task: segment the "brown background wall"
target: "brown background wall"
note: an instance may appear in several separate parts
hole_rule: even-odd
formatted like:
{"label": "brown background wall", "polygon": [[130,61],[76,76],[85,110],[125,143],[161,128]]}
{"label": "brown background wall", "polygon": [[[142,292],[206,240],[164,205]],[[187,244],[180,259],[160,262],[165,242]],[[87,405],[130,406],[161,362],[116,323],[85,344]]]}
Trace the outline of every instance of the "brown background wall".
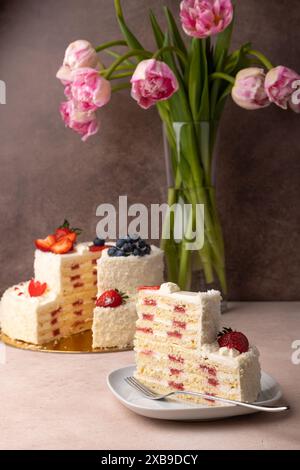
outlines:
{"label": "brown background wall", "polygon": [[[117,203],[118,195],[129,194],[129,202],[164,202],[165,180],[160,122],[154,109],[146,112],[138,108],[125,91],[121,93],[101,113],[101,133],[83,145],[76,134],[65,129],[58,114],[58,106],[63,97],[63,90],[55,75],[68,43],[78,38],[86,38],[95,44],[120,37],[114,14],[112,0],[0,0],[0,77],[7,85],[7,105],[0,105],[0,209],[1,231],[0,254],[0,290],[31,275],[34,237],[45,235],[67,215],[75,225],[84,227],[86,239],[94,236],[96,223],[95,207],[102,202]],[[300,270],[300,245],[299,240],[300,218],[300,141],[299,136],[300,116],[273,107],[257,112],[248,113],[229,102],[222,122],[218,160],[218,195],[226,242],[230,299],[299,300]],[[277,64],[285,64],[300,71],[300,6],[298,0],[238,0],[238,19],[234,37],[234,45],[251,40]],[[159,12],[162,4],[170,5],[176,13],[179,4],[178,0],[125,0],[127,20],[144,42],[151,47],[151,37],[145,13],[148,6]]]}

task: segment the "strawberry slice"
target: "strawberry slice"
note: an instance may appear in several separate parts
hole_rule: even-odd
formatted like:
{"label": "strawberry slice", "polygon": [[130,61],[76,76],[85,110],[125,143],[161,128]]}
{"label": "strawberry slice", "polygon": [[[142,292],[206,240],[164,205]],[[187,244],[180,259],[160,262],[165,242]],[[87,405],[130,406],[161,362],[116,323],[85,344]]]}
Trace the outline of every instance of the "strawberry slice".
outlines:
{"label": "strawberry slice", "polygon": [[112,246],[106,245],[108,246],[97,246],[93,245],[89,247],[89,251],[92,252],[98,252],[102,251],[111,247]]}
{"label": "strawberry slice", "polygon": [[44,239],[39,239],[35,240],[35,244],[36,246],[39,250],[47,252],[50,251],[51,247],[56,243],[56,239],[54,235],[49,235]]}
{"label": "strawberry slice", "polygon": [[66,227],[60,227],[56,229],[55,234],[56,239],[59,240],[61,238],[62,238],[71,233],[70,229]]}
{"label": "strawberry slice", "polygon": [[73,249],[73,243],[68,237],[67,235],[59,240],[53,245],[52,244],[50,252],[57,254],[63,254],[67,253]]}
{"label": "strawberry slice", "polygon": [[28,287],[28,291],[30,296],[33,297],[38,297],[43,295],[47,288],[47,283],[41,283],[32,279],[29,284]]}
{"label": "strawberry slice", "polygon": [[144,290],[159,290],[160,288],[160,286],[142,286],[138,287],[138,289],[139,291]]}

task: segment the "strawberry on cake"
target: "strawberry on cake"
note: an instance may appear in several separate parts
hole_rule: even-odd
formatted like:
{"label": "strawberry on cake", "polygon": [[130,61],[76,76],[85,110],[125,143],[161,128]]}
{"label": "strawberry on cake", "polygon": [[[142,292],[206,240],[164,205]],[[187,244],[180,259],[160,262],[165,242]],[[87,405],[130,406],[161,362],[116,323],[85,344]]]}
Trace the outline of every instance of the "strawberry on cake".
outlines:
{"label": "strawberry on cake", "polygon": [[205,293],[181,292],[178,286],[172,283],[166,283],[159,286],[140,288],[137,306],[138,318],[135,339],[136,365],[136,377],[147,386],[158,393],[166,393],[170,391],[183,390],[205,393],[212,396],[210,401],[185,395],[180,397],[184,399],[212,405],[218,405],[213,399],[214,395],[226,398],[251,402],[257,399],[260,389],[260,375],[259,354],[256,347],[249,345],[249,341],[243,333],[226,329],[220,332],[220,293],[212,290]]}
{"label": "strawberry on cake", "polygon": [[36,248],[34,266],[34,278],[29,282],[21,283],[8,289],[3,295],[0,306],[0,313],[2,332],[11,338],[39,345],[84,331],[91,328],[94,304],[97,291],[97,268],[96,264],[103,250],[107,248],[103,240],[97,239],[93,242],[77,243],[77,238],[81,231],[75,228],[71,228],[67,220],[62,225],[44,239],[39,239],[35,241]]}

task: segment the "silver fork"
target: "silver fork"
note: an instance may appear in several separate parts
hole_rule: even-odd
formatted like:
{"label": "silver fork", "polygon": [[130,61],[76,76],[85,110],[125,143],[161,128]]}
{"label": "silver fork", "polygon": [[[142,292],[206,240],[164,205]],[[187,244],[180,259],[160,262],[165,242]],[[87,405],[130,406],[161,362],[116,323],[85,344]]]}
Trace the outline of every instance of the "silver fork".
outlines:
{"label": "silver fork", "polygon": [[173,395],[189,395],[198,397],[206,399],[212,401],[219,401],[224,403],[231,404],[253,409],[260,411],[271,412],[280,412],[285,411],[291,408],[288,406],[276,406],[272,407],[263,405],[259,405],[254,403],[250,403],[228,399],[208,394],[189,391],[174,391],[164,394],[158,394],[154,392],[140,382],[135,377],[131,376],[124,379],[126,383],[143,394],[147,398],[151,400],[162,400],[167,398]]}

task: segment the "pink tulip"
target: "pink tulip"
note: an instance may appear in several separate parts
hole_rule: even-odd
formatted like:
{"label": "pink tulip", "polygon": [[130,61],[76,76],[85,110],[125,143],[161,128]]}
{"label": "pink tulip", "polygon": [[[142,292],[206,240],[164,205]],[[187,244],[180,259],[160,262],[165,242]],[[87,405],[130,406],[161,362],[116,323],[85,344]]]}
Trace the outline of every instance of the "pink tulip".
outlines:
{"label": "pink tulip", "polygon": [[65,52],[63,64],[58,71],[56,77],[61,80],[64,85],[72,81],[71,75],[73,70],[84,67],[88,67],[93,68],[99,70],[102,66],[94,48],[88,41],[82,40],[77,40],[69,45]]}
{"label": "pink tulip", "polygon": [[62,102],[60,106],[60,110],[61,116],[66,126],[72,129],[76,132],[82,137],[82,141],[86,141],[90,136],[95,134],[98,132],[99,128],[95,112],[90,111],[88,112],[83,112],[77,109],[75,101],[69,100],[71,101]]}
{"label": "pink tulip", "polygon": [[70,97],[77,102],[78,109],[85,111],[92,111],[103,106],[108,103],[111,97],[111,83],[99,75],[99,72],[91,68],[80,68],[73,71],[71,76],[72,78],[72,83],[66,86],[65,93],[67,97]]}
{"label": "pink tulip", "polygon": [[180,5],[180,16],[183,29],[189,35],[198,38],[205,38],[219,33],[226,29],[233,19],[233,8],[231,0],[183,0]]}
{"label": "pink tulip", "polygon": [[253,110],[263,108],[269,106],[270,102],[264,87],[265,78],[265,74],[263,69],[255,67],[252,67],[241,70],[236,77],[235,84],[232,90],[232,98],[237,105],[245,109],[249,110]]}
{"label": "pink tulip", "polygon": [[140,61],[131,79],[132,88],[131,95],[138,103],[142,108],[147,109],[153,105],[160,101],[166,100],[172,96],[178,89],[178,82],[172,70],[163,62],[152,59]]}
{"label": "pink tulip", "polygon": [[280,107],[286,110],[289,106],[295,111],[292,101],[292,96],[296,89],[293,86],[294,82],[300,79],[300,75],[293,70],[283,66],[277,66],[269,71],[266,76],[265,85],[265,89],[270,101],[274,103]]}

